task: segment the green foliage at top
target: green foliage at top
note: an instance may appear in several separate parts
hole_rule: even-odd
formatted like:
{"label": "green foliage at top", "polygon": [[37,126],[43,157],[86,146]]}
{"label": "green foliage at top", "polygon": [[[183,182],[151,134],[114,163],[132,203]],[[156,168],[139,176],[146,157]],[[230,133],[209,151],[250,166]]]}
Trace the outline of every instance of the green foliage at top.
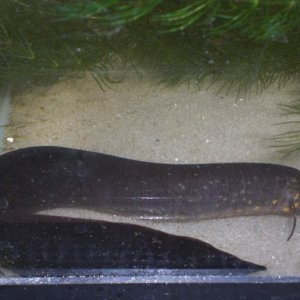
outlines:
{"label": "green foliage at top", "polygon": [[[15,87],[42,84],[50,84],[61,78],[77,77],[84,76],[86,72],[90,72],[103,90],[114,81],[111,76],[111,70],[125,70],[129,65],[136,70],[145,70],[162,84],[173,85],[185,82],[201,86],[203,82],[213,84],[217,83],[220,90],[242,96],[259,92],[276,82],[282,87],[287,81],[299,80],[300,68],[300,1],[282,0],[209,0],[176,1],[170,0],[44,0],[0,0],[0,84],[13,83]],[[279,148],[288,153],[300,150],[300,131],[292,130],[274,138]],[[299,101],[286,109],[299,116]]]}
{"label": "green foliage at top", "polygon": [[61,1],[9,1],[0,1],[0,84],[6,82],[20,83],[24,84],[33,82],[50,83],[63,75],[74,76],[83,76],[86,71],[92,71],[95,75],[99,75],[102,81],[105,82],[109,79],[106,74],[111,63],[110,51],[110,47],[107,40],[95,34],[93,26],[89,26],[87,21],[78,21],[61,23],[56,21],[56,17],[53,13],[57,6],[61,4]]}
{"label": "green foliage at top", "polygon": [[75,19],[90,18],[97,19],[99,24],[106,26],[117,26],[126,24],[136,20],[150,13],[161,1],[161,0],[128,1],[112,0],[102,0],[100,1],[93,1],[83,2],[77,1],[67,4],[59,6],[56,13],[60,16],[62,20],[68,20]]}
{"label": "green foliage at top", "polygon": [[[228,35],[218,39],[199,36],[194,30],[189,30],[182,34],[159,35],[139,25],[138,29],[126,32],[115,38],[119,45],[118,51],[124,53],[124,60],[135,64],[153,73],[155,78],[167,85],[175,85],[185,82],[191,84],[196,83],[201,87],[203,83],[218,83],[220,91],[237,95],[242,97],[261,92],[277,81],[279,87],[284,86],[286,82],[299,78],[300,67],[299,60],[300,36],[291,39],[288,44],[281,42],[259,42],[237,35]],[[127,41],[131,41],[128,51],[124,51]],[[145,35],[147,39],[145,44]]]}
{"label": "green foliage at top", "polygon": [[250,38],[261,40],[271,40],[283,38],[300,25],[300,2],[296,0],[205,0],[184,1],[152,0],[131,0],[127,1],[117,0],[100,0],[96,1],[73,1],[58,8],[58,12],[63,20],[90,18],[97,19],[100,24],[106,26],[115,26],[124,25],[143,17],[147,15],[160,31],[172,32],[181,31],[191,26],[195,27],[201,33],[220,36],[229,32],[237,31]]}
{"label": "green foliage at top", "polygon": [[110,75],[111,69],[130,65],[137,69],[142,68],[149,71],[156,79],[168,85],[184,82],[201,84],[207,79],[211,82],[222,81],[221,89],[239,94],[261,91],[277,80],[282,86],[286,81],[297,79],[300,69],[299,60],[300,46],[299,1],[225,1],[207,0],[203,1],[131,0],[126,1],[114,0],[50,0],[46,1],[34,0],[1,0],[0,5],[0,83],[11,82],[17,85],[44,83],[50,83],[62,77],[81,76],[90,71],[103,89],[113,81]]}

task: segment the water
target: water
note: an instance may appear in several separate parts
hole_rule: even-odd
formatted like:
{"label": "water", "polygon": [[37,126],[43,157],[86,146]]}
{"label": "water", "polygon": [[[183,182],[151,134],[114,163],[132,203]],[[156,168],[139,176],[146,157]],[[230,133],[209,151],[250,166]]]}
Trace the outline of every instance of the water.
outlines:
{"label": "water", "polygon": [[[106,35],[104,31],[93,28],[93,32],[83,32],[81,23],[67,34],[54,22],[53,32],[49,31],[37,14],[36,19],[19,22],[31,29],[35,22],[40,22],[42,36],[38,30],[24,42],[18,51],[13,52],[12,64],[16,61],[16,73],[8,73],[5,84],[16,77],[11,100],[8,93],[3,93],[0,109],[0,138],[3,142],[2,153],[30,146],[61,146],[92,151],[146,161],[170,163],[258,162],[283,164],[300,169],[300,161],[298,155],[281,157],[270,138],[288,128],[294,131],[292,123],[287,128],[277,123],[297,120],[297,116],[284,116],[278,104],[289,104],[296,97],[291,93],[298,88],[296,80],[298,52],[297,47],[298,39],[287,39],[273,46],[273,42],[258,44],[231,36],[232,40],[220,37],[212,41],[197,32],[190,31],[166,36],[157,35],[144,24],[128,31],[122,26]],[[178,223],[157,222],[130,220],[91,211],[63,209],[46,212],[50,214],[138,223],[171,233],[199,238],[221,249],[258,264],[266,265],[268,269],[264,274],[281,275],[300,275],[300,226],[298,225],[291,241],[286,241],[292,226],[292,218],[275,216],[261,217],[249,217]],[[34,54],[39,58],[51,57],[51,62],[34,60]],[[20,18],[26,15],[26,9],[21,6]],[[94,76],[88,70],[97,70],[99,77]],[[68,74],[71,68],[72,76],[65,78],[59,76]],[[18,65],[20,58],[24,59],[24,65]],[[108,77],[121,82],[111,83]],[[67,52],[64,45],[71,42]],[[91,43],[94,33],[98,37]],[[53,48],[52,40],[58,42]],[[23,81],[16,74],[24,77]],[[65,62],[70,64],[67,69]]]}

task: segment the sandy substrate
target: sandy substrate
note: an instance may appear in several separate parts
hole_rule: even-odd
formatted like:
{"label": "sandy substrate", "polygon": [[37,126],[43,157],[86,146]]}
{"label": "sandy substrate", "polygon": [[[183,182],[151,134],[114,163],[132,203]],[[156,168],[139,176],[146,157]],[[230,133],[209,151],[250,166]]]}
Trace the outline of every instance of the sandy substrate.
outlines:
{"label": "sandy substrate", "polygon": [[[284,129],[273,124],[287,120],[276,105],[292,99],[290,93],[296,86],[289,85],[279,91],[275,86],[265,91],[262,95],[254,96],[249,99],[242,99],[215,93],[214,89],[199,90],[185,86],[169,89],[165,89],[146,80],[141,81],[132,78],[103,92],[90,77],[82,79],[59,82],[53,86],[15,92],[11,110],[10,125],[6,127],[5,138],[13,138],[13,142],[5,142],[5,151],[36,145],[55,145],[96,151],[140,160],[160,162],[181,163],[233,162],[239,161],[279,163],[292,166],[300,169],[300,160],[296,157],[283,158],[272,148],[269,138]],[[290,242],[286,241],[292,226],[292,218],[270,216],[268,217],[248,217],[184,223],[155,223],[129,220],[135,223],[143,224],[172,233],[191,236],[210,242],[215,246],[250,261],[267,266],[269,274],[290,275],[300,275],[300,224]],[[72,210],[52,213],[118,221],[120,218],[98,214],[94,212]]]}

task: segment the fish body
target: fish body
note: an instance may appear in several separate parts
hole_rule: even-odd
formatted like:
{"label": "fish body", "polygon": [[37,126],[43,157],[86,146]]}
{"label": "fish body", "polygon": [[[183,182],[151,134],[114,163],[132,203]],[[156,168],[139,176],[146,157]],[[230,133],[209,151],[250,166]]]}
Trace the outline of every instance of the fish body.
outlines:
{"label": "fish body", "polygon": [[30,215],[26,221],[21,220],[14,222],[0,222],[0,265],[5,268],[22,269],[127,269],[220,269],[236,269],[256,271],[265,269],[265,267],[244,261],[232,255],[217,249],[207,243],[191,238],[172,235],[156,230],[136,225],[108,222],[103,221],[91,222],[80,220],[73,220],[65,218]]}
{"label": "fish body", "polygon": [[299,214],[300,208],[300,171],[294,168],[273,164],[251,163],[188,164],[167,164],[137,161],[93,152],[57,147],[31,147],[10,152],[0,156],[0,207],[2,211],[8,212],[12,211],[35,212],[56,208],[80,208],[139,219],[168,220],[186,220],[205,219],[247,215],[290,214]]}

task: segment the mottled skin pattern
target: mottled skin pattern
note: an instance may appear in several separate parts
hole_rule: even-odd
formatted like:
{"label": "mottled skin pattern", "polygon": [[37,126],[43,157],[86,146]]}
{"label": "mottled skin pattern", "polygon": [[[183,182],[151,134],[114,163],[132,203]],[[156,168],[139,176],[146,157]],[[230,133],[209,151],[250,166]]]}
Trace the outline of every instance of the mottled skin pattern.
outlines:
{"label": "mottled skin pattern", "polygon": [[56,147],[34,147],[22,149],[5,154],[0,157],[0,208],[5,212],[19,211],[26,212],[35,212],[47,209],[68,207],[81,208],[134,218],[149,219],[186,220],[228,217],[232,216],[282,214],[293,215],[300,212],[300,172],[292,168],[273,164],[245,163],[200,164],[186,165],[162,164],[136,161],[92,152]]}
{"label": "mottled skin pattern", "polygon": [[75,219],[66,221],[67,218],[36,216],[31,214],[27,221],[23,219],[21,223],[5,222],[0,222],[0,265],[16,269],[49,268],[67,269],[72,268],[113,269],[117,268],[121,269],[134,268],[143,269],[147,268],[182,269],[240,269],[252,271],[264,270],[265,267],[248,262],[215,248],[207,243],[191,238],[172,235],[148,228],[136,225],[107,222],[103,221],[89,222],[85,220]]}

